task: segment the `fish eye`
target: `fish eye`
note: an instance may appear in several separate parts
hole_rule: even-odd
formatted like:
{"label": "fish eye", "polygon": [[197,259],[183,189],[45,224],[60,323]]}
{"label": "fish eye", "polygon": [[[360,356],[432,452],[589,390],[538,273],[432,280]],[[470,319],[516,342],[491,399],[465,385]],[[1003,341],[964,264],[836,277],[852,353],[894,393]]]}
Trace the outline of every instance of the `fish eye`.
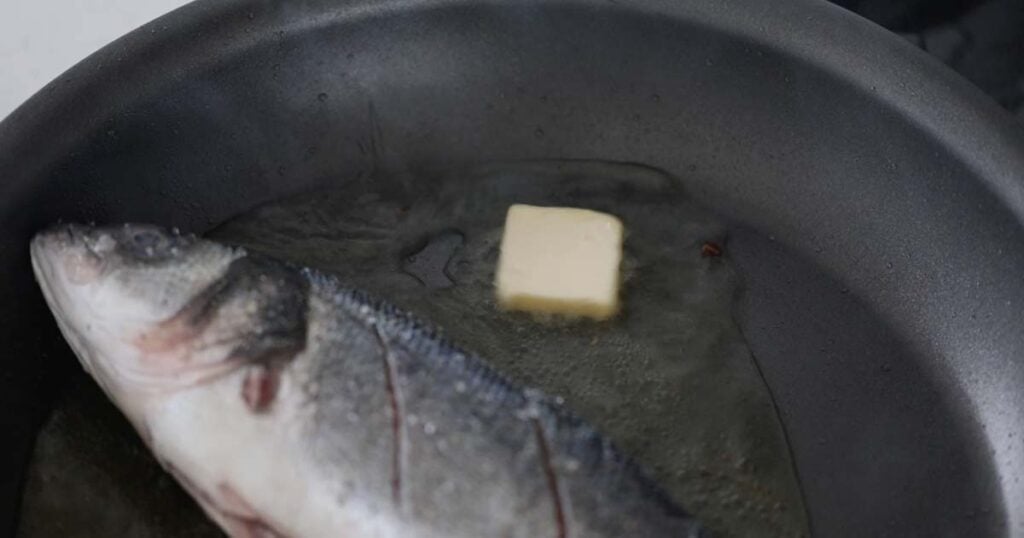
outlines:
{"label": "fish eye", "polygon": [[144,229],[130,232],[126,240],[126,247],[134,256],[145,259],[152,259],[165,257],[170,246],[165,236],[157,231]]}
{"label": "fish eye", "polygon": [[134,234],[133,233],[132,240],[135,246],[140,248],[153,247],[159,245],[161,237],[153,231],[141,231]]}

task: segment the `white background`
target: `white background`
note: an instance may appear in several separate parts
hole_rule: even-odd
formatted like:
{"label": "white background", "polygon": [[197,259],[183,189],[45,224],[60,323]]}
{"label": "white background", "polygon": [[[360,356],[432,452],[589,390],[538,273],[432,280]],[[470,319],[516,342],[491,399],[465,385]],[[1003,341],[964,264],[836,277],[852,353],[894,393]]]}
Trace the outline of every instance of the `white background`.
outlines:
{"label": "white background", "polygon": [[0,120],[55,77],[107,43],[149,21],[189,2],[186,0],[0,0]]}

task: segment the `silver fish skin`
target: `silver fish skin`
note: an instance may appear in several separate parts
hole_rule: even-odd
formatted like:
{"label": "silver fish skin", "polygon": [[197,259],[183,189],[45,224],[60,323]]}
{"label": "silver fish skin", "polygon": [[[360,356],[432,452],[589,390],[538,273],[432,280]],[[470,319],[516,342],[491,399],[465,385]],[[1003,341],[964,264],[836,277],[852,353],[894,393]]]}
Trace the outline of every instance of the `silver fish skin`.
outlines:
{"label": "silver fish skin", "polygon": [[84,367],[132,423],[156,457],[227,534],[235,538],[439,537],[703,537],[709,534],[605,438],[546,395],[514,385],[476,357],[447,342],[432,329],[398,309],[342,285],[336,278],[232,247],[148,225],[104,226],[59,225],[37,235],[30,246],[34,272],[60,329]]}

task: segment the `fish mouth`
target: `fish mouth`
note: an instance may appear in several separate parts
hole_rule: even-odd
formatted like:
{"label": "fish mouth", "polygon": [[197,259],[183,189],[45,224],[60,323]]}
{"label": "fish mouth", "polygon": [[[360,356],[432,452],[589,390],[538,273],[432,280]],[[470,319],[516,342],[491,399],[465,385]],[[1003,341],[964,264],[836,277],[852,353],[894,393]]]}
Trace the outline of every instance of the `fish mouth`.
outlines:
{"label": "fish mouth", "polygon": [[100,257],[106,253],[112,251],[116,243],[112,236],[113,229],[96,226],[91,224],[87,225],[73,223],[59,223],[46,228],[39,232],[32,241],[33,244],[58,253],[64,250],[72,250],[85,249]]}
{"label": "fish mouth", "polygon": [[61,248],[71,248],[75,246],[85,246],[85,240],[91,230],[95,227],[72,223],[58,223],[50,226],[38,232],[32,240],[32,247],[33,253],[40,251],[43,249],[55,250]]}
{"label": "fish mouth", "polygon": [[75,293],[102,277],[104,267],[102,254],[93,247],[95,228],[73,224],[58,224],[37,234],[30,243],[30,258],[36,280],[59,328],[86,371],[100,382],[106,391],[105,381],[98,375],[101,365],[89,340],[75,321],[74,317],[83,318],[80,309],[85,304]]}
{"label": "fish mouth", "polygon": [[116,248],[116,241],[109,235],[96,228],[72,224],[61,224],[47,229],[36,235],[31,242],[31,254],[38,279],[44,276],[53,283],[63,280],[65,285],[70,286],[88,284],[96,281],[104,274],[107,255]]}
{"label": "fish mouth", "polygon": [[70,234],[70,230],[64,231],[54,229],[41,233],[34,237],[30,244],[30,256],[33,272],[47,302],[55,314],[59,319],[64,306],[68,299],[63,286],[59,284],[62,279],[57,268],[57,260],[61,256],[62,246],[58,241],[66,241],[57,238],[64,233]]}
{"label": "fish mouth", "polygon": [[66,309],[70,307],[72,299],[68,295],[67,285],[63,283],[55,262],[60,255],[60,247],[55,237],[71,233],[67,231],[52,229],[36,236],[30,243],[30,258],[36,280],[61,332],[78,356],[84,368],[91,374],[95,368],[94,362],[83,335],[67,320]]}

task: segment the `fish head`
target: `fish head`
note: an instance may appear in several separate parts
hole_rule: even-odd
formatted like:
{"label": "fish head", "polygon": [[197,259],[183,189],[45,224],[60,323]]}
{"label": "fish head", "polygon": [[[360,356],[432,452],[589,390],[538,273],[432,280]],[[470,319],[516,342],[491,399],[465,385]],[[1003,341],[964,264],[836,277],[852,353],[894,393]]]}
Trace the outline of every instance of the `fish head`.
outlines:
{"label": "fish head", "polygon": [[131,225],[100,227],[67,224],[54,227],[38,234],[31,243],[31,255],[34,272],[62,332],[84,366],[113,398],[130,388],[167,387],[174,379],[187,380],[186,372],[203,370],[223,360],[223,351],[206,349],[202,354],[195,344],[200,332],[194,316],[186,320],[190,305],[224,275],[231,263],[245,254],[242,250],[149,225]]}

